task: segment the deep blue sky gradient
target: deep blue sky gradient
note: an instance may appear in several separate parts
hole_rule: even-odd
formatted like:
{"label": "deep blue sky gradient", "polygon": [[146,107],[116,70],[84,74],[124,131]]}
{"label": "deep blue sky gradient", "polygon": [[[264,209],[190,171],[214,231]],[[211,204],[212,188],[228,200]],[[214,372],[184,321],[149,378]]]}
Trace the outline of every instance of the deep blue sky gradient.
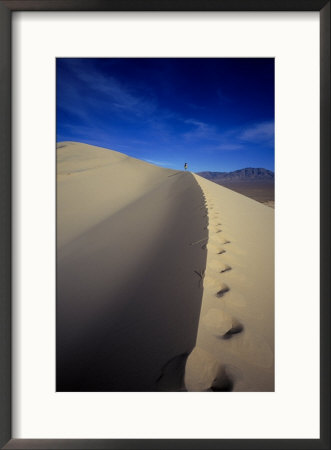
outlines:
{"label": "deep blue sky gradient", "polygon": [[247,167],[262,167],[274,171],[274,59],[269,58],[103,58],[57,58],[57,141],[77,141],[112,149],[164,167],[183,169],[184,162],[188,163],[190,171],[230,171]]}

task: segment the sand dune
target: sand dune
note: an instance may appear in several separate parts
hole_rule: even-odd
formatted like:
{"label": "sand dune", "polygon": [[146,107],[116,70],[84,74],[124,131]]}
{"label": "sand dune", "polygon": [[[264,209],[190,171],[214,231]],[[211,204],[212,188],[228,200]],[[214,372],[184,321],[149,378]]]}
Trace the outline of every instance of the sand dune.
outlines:
{"label": "sand dune", "polygon": [[161,180],[166,179],[169,174],[176,173],[142,161],[115,151],[79,143],[69,142],[58,143],[57,150],[57,213],[58,227],[57,244],[60,248],[103,220],[121,210],[158,186]]}
{"label": "sand dune", "polygon": [[272,391],[274,387],[274,210],[257,202],[191,173],[161,168],[114,151],[77,143],[65,142],[58,145],[57,158],[57,391]]}
{"label": "sand dune", "polygon": [[204,291],[196,346],[187,361],[185,377],[186,389],[193,391],[209,390],[222,391],[230,390],[239,391],[274,391],[274,210],[221,186],[195,175],[204,193],[208,210],[209,232],[207,264],[204,279]]}
{"label": "sand dune", "polygon": [[201,276],[197,275],[205,269],[206,251],[194,243],[205,237],[206,218],[204,212],[202,192],[192,174],[160,168],[113,151],[76,143],[60,143],[57,152],[58,171],[57,194],[57,391],[133,391],[182,390],[185,361],[195,344],[202,294]]}

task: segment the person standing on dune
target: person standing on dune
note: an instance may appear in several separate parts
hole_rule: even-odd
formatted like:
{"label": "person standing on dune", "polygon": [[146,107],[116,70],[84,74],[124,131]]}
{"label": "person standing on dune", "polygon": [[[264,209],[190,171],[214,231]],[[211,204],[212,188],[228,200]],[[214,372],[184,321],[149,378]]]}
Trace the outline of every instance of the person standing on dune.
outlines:
{"label": "person standing on dune", "polygon": [[186,172],[187,169],[187,163],[185,161],[184,168]]}

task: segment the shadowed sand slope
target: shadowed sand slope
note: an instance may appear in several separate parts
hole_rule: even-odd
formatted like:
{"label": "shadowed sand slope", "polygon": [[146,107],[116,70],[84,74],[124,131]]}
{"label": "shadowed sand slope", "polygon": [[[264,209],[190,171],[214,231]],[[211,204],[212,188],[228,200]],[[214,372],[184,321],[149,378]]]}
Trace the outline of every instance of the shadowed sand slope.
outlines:
{"label": "shadowed sand slope", "polygon": [[113,151],[76,143],[60,143],[57,152],[58,181],[57,186],[57,391],[137,391],[182,390],[185,364],[188,355],[195,345],[202,295],[201,275],[205,269],[206,253],[203,244],[208,236],[207,223],[201,188],[191,174],[160,168]]}
{"label": "shadowed sand slope", "polygon": [[274,391],[274,210],[253,200],[196,175],[207,201],[209,238],[207,246],[207,262],[204,280],[204,289],[196,347],[187,359],[185,378],[186,388],[191,391]]}

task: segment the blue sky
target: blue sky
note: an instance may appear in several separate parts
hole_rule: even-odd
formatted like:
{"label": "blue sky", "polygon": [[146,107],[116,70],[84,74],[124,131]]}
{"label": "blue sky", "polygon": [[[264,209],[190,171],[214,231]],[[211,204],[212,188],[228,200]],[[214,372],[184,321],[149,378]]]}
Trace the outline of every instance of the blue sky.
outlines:
{"label": "blue sky", "polygon": [[274,171],[274,60],[269,58],[89,58],[57,58],[57,141],[77,141],[112,149],[164,167],[182,169],[185,161],[190,171],[230,171],[248,167],[262,167]]}

